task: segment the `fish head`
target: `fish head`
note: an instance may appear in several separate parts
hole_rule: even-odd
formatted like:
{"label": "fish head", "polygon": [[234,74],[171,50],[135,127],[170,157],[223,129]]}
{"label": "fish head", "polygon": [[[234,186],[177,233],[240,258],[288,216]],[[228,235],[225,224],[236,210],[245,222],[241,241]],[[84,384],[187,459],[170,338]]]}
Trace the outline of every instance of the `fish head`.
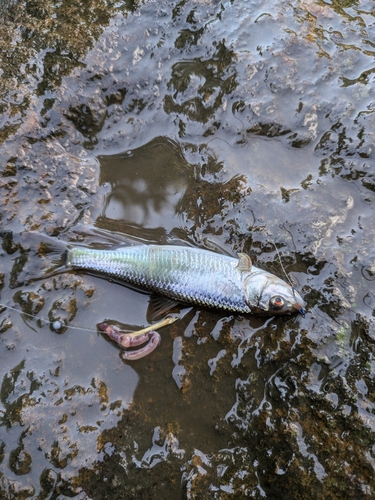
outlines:
{"label": "fish head", "polygon": [[255,280],[250,279],[247,285],[246,293],[248,300],[248,304],[252,312],[270,316],[297,313],[304,314],[306,304],[295,288],[279,278],[269,273],[263,273],[255,277]]}

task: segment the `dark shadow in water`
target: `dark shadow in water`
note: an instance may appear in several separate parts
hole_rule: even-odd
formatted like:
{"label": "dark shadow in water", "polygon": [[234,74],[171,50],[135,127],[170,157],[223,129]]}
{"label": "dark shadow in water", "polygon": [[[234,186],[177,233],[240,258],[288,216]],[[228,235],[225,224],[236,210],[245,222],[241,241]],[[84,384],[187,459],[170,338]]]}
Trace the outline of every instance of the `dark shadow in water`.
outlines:
{"label": "dark shadow in water", "polygon": [[[215,159],[203,146],[201,155],[204,161],[199,165],[188,163],[185,157],[186,150],[195,146],[186,144],[184,152],[178,143],[164,137],[157,137],[149,143],[137,149],[115,155],[99,157],[101,167],[100,184],[110,184],[110,191],[106,197],[102,213],[96,221],[96,226],[113,231],[118,231],[139,238],[148,242],[167,243],[170,238],[177,238],[213,249],[208,240],[196,241],[197,230],[207,234],[222,235],[222,225],[228,212],[239,204],[252,190],[246,186],[246,176],[235,175],[229,179],[223,170],[223,164]],[[230,248],[222,248],[225,252],[233,253]]]}
{"label": "dark shadow in water", "polygon": [[148,236],[152,240],[161,240],[165,234],[178,225],[177,207],[186,193],[187,187],[193,177],[183,156],[180,146],[172,140],[162,137],[158,137],[146,145],[134,150],[115,155],[99,157],[101,167],[100,184],[110,183],[111,190],[106,198],[101,217],[96,225],[112,230],[119,230],[128,234],[146,232],[143,237]]}

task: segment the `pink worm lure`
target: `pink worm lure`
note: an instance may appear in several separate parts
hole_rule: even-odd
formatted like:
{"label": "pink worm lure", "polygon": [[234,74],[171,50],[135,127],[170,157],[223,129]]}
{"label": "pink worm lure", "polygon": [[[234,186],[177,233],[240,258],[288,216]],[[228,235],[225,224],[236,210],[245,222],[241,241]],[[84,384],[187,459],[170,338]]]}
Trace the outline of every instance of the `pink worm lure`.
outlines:
{"label": "pink worm lure", "polygon": [[125,350],[122,354],[122,358],[125,360],[137,360],[142,358],[149,354],[159,345],[161,338],[159,334],[155,330],[172,323],[178,319],[177,317],[168,317],[154,325],[134,332],[122,333],[116,328],[104,322],[97,325],[99,329],[108,335],[114,341],[126,349],[139,346],[147,342],[147,344],[138,349],[130,351]]}
{"label": "pink worm lure", "polygon": [[135,360],[140,359],[151,353],[156,348],[160,342],[161,337],[156,331],[152,331],[142,334],[137,337],[131,336],[131,334],[120,334],[118,330],[114,327],[105,323],[101,323],[97,325],[99,329],[108,335],[113,340],[125,348],[131,348],[147,343],[144,347],[133,351],[124,351],[122,354],[122,358],[126,360]]}

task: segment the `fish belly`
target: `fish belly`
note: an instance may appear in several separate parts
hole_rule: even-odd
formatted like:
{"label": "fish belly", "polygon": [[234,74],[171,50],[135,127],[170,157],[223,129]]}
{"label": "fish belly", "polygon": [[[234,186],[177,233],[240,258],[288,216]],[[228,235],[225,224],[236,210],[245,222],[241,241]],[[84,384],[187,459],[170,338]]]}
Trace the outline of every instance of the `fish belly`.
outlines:
{"label": "fish belly", "polygon": [[67,260],[67,267],[87,270],[112,277],[127,283],[135,285],[181,302],[219,308],[242,313],[252,312],[245,301],[243,285],[243,274],[236,268],[239,260],[227,256],[204,250],[187,247],[171,246],[143,245],[109,250],[100,250],[81,247],[75,247],[69,250]]}

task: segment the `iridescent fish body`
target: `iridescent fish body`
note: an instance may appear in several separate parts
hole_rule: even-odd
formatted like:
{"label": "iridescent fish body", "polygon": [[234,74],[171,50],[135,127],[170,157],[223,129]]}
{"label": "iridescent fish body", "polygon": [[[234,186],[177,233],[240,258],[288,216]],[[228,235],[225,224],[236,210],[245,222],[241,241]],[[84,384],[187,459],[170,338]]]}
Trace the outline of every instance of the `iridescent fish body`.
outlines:
{"label": "iridescent fish body", "polygon": [[250,257],[244,254],[238,254],[239,259],[197,248],[167,245],[143,245],[116,248],[112,250],[104,250],[81,247],[72,247],[67,252],[67,268],[81,269],[107,276],[126,283],[132,284],[178,302],[242,313],[251,313],[273,315],[299,312],[304,313],[305,302],[294,288],[276,276],[252,265]]}

